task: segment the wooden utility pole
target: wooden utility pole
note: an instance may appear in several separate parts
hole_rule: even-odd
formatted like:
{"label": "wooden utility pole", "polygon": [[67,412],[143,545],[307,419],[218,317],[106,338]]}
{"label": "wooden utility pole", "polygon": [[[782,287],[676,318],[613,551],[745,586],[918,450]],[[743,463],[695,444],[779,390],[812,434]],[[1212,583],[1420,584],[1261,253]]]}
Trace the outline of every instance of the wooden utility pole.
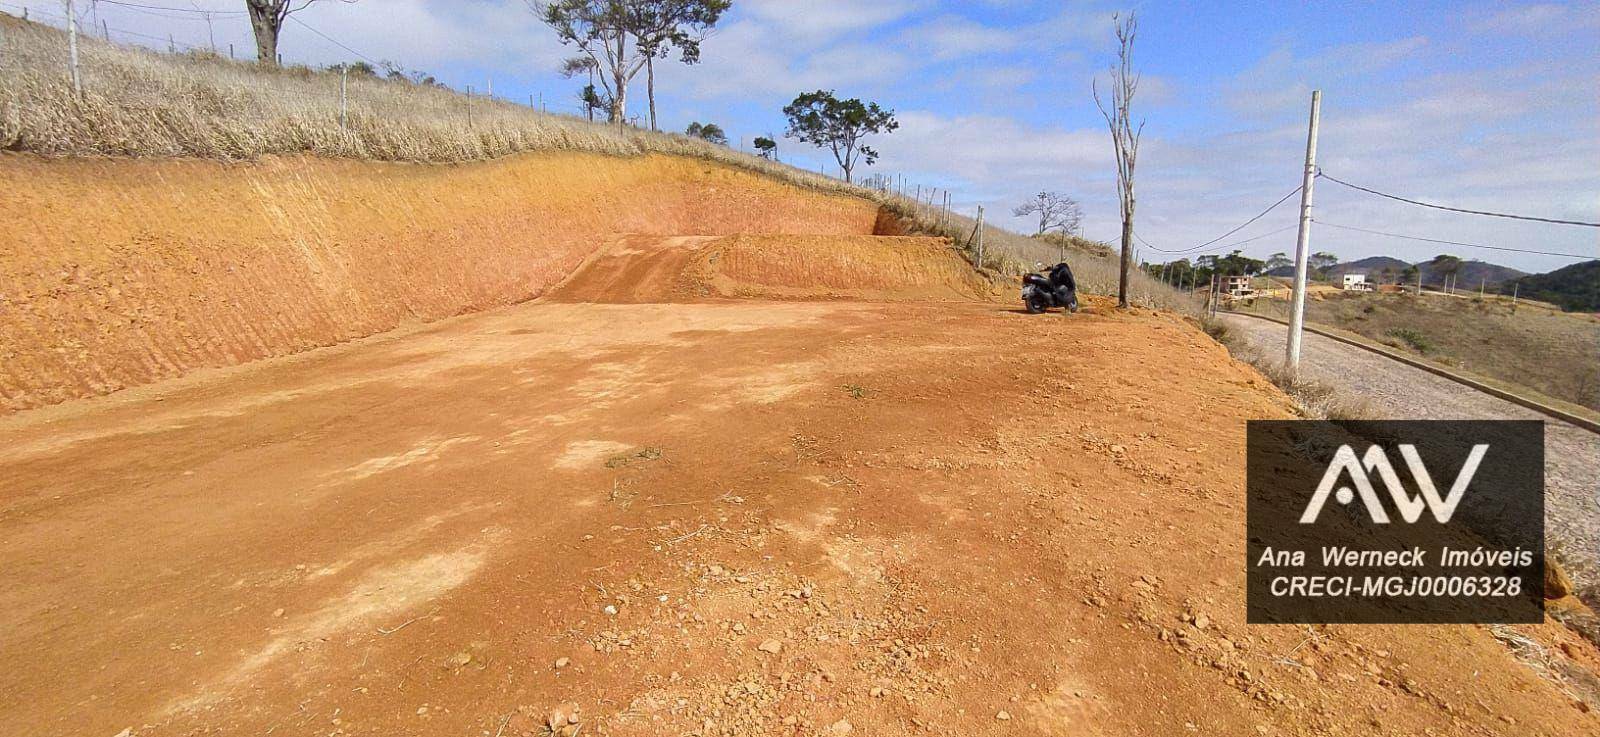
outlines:
{"label": "wooden utility pole", "polygon": [[82,87],[79,66],[78,39],[78,30],[74,0],[67,0],[66,5],[69,35],[70,76],[75,96],[82,97]]}
{"label": "wooden utility pole", "polygon": [[1308,136],[1301,192],[1301,206],[1295,258],[1296,267],[1293,289],[1289,331],[1286,352],[1286,366],[1291,375],[1297,372],[1301,349],[1309,252],[1309,235],[1315,175],[1315,159],[1321,98],[1319,89],[1312,91]]}

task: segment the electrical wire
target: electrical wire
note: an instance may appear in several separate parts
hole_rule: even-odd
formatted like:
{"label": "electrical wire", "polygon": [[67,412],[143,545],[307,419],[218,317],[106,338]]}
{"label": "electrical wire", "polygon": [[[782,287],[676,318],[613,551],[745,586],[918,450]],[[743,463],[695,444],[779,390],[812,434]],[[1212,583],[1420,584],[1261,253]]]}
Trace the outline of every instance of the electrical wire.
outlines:
{"label": "electrical wire", "polygon": [[1459,208],[1424,202],[1386,193],[1344,181],[1323,173],[1319,168],[1317,176],[1353,189],[1409,204],[1454,212],[1537,222],[1600,228],[1600,223],[1539,217]]}
{"label": "electrical wire", "polygon": [[152,5],[128,2],[121,0],[97,0],[98,3],[141,10],[160,11],[198,15],[234,16],[247,15],[249,11],[208,10],[197,8],[187,8]]}
{"label": "electrical wire", "polygon": [[109,0],[97,0],[101,3],[122,8],[134,13],[167,19],[200,22],[209,22],[215,18],[233,18],[246,15],[247,11],[213,11],[197,9],[147,5]]}
{"label": "electrical wire", "polygon": [[[162,37],[106,25],[102,23],[101,27],[105,28],[110,33],[157,42],[187,49],[200,49],[205,48],[198,45],[175,41],[169,37]],[[65,22],[69,20],[66,16],[53,14],[47,11],[42,11],[35,9],[29,9],[30,15]],[[80,33],[86,37],[94,37],[94,27],[79,18],[79,24],[82,29]],[[11,3],[0,2],[0,7],[7,7],[22,11],[25,7]]]}
{"label": "electrical wire", "polygon": [[1441,244],[1501,251],[1563,257],[1584,260],[1600,258],[1600,253],[1589,255],[1515,248],[1429,238],[1393,233],[1337,224],[1313,218],[1313,222],[1333,228],[1389,237]]}
{"label": "electrical wire", "polygon": [[288,15],[288,19],[295,22],[338,47],[348,52],[373,65],[380,65],[383,63],[357,51],[316,29],[294,15]]}
{"label": "electrical wire", "polygon": [[[1199,256],[1215,253],[1221,253],[1242,245],[1293,230],[1298,229],[1298,222],[1254,237],[1233,242],[1205,252],[1193,254]],[[1134,236],[1146,246],[1158,251],[1141,237],[1136,231]]]}
{"label": "electrical wire", "polygon": [[1145,244],[1156,252],[1168,254],[1178,254],[1187,253],[1201,249],[1216,243],[1239,231],[1260,219],[1301,191],[1302,187],[1298,186],[1261,212],[1239,225],[1217,237],[1198,245],[1182,249],[1168,250]]}

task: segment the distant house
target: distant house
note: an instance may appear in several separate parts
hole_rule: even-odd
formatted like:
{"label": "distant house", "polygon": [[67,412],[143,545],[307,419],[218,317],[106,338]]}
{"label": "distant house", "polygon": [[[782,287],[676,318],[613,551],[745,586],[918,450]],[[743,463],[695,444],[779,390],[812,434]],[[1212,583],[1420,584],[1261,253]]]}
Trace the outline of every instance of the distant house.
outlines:
{"label": "distant house", "polygon": [[1343,276],[1343,291],[1373,291],[1374,285],[1366,280],[1366,274],[1348,273]]}
{"label": "distant house", "polygon": [[1248,276],[1231,275],[1222,277],[1220,288],[1224,295],[1235,298],[1255,297],[1257,293],[1253,286],[1253,279]]}

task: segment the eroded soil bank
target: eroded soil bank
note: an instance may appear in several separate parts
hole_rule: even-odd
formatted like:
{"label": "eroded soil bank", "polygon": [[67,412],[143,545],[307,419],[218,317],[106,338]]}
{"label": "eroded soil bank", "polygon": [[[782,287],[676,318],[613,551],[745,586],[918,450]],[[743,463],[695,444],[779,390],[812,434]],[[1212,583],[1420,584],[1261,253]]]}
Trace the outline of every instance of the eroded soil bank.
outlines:
{"label": "eroded soil bank", "polygon": [[699,235],[779,233],[831,235],[871,234],[882,225],[877,207],[866,201],[817,193],[709,162],[661,156],[628,159],[576,153],[549,153],[449,166],[286,158],[244,163],[187,160],[55,160],[23,155],[0,155],[0,335],[0,413],[101,394],[190,372],[307,350],[385,331],[397,326],[529,300],[570,274],[601,245],[620,233]]}

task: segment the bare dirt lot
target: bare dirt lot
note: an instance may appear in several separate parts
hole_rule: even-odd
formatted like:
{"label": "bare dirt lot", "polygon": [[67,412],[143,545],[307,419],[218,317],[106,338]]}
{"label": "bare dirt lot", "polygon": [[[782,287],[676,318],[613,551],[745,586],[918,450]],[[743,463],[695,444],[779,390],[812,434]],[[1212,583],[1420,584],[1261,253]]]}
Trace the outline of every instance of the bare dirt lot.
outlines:
{"label": "bare dirt lot", "polygon": [[[1600,716],[1517,659],[1484,628],[1463,626],[1248,626],[1243,623],[1243,420],[1289,416],[1286,399],[1191,325],[1169,314],[1116,313],[1095,300],[1080,315],[1027,316],[1006,301],[790,302],[696,298],[667,303],[562,303],[592,281],[581,274],[549,299],[2,418],[0,432],[0,733],[22,735],[459,735],[616,734],[1129,734],[1586,734],[1600,731]],[[1557,625],[1519,628],[1550,658],[1595,668],[1594,649]],[[636,299],[622,284],[585,295],[595,301]]]}

